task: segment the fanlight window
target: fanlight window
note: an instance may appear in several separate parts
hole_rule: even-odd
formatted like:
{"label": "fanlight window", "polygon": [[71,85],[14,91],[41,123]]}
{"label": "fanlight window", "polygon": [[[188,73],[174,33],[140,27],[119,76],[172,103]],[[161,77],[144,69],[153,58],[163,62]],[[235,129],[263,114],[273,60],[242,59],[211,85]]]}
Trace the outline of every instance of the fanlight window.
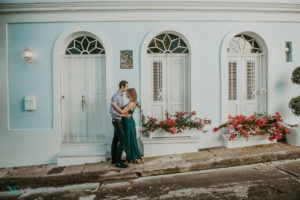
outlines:
{"label": "fanlight window", "polygon": [[238,35],[236,35],[231,41],[229,45],[229,48],[227,49],[228,53],[235,54],[245,54],[258,53],[262,53],[262,50],[254,39],[246,35],[240,34]]}
{"label": "fanlight window", "polygon": [[189,53],[188,47],[187,46],[183,40],[179,37],[173,34],[167,33],[163,34],[161,34],[152,39],[148,47],[147,52],[148,54],[163,53]]}
{"label": "fanlight window", "polygon": [[105,54],[105,51],[101,43],[97,40],[96,39],[89,36],[81,36],[79,37],[78,37],[72,41],[71,41],[66,50],[65,54],[68,55],[80,55],[99,54]]}

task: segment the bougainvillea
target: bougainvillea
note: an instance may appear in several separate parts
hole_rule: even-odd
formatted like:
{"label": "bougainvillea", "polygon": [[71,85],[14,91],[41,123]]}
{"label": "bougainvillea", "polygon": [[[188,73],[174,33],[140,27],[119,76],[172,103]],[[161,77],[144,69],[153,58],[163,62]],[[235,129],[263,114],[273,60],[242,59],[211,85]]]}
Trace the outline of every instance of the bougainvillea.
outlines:
{"label": "bougainvillea", "polygon": [[222,128],[228,127],[231,131],[232,130],[230,135],[229,140],[232,140],[239,135],[243,135],[247,140],[249,136],[260,135],[270,135],[269,140],[272,141],[275,139],[279,140],[280,139],[281,139],[283,134],[287,134],[291,133],[287,129],[279,113],[277,113],[274,115],[268,115],[265,113],[257,113],[248,117],[243,115],[229,116],[228,118],[228,122],[222,124],[215,128],[214,129],[215,132]]}
{"label": "bougainvillea", "polygon": [[162,129],[172,134],[176,134],[180,133],[185,130],[194,128],[195,129],[201,130],[203,129],[205,125],[211,124],[211,120],[206,119],[206,118],[202,119],[202,118],[195,117],[196,113],[195,111],[189,112],[177,112],[173,115],[172,115],[166,111],[165,114],[165,120],[159,121],[158,119],[151,117],[148,116],[146,120],[146,118],[142,112],[142,125],[143,129],[139,131],[143,133],[149,132],[153,132],[158,129]]}

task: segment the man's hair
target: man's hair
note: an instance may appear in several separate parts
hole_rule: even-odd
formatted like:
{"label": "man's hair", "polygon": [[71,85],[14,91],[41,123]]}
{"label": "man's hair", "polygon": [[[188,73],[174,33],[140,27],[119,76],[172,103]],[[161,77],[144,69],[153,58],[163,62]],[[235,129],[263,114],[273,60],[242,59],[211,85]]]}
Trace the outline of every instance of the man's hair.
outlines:
{"label": "man's hair", "polygon": [[128,82],[124,80],[123,80],[121,81],[120,81],[119,85],[119,89],[123,88],[121,87],[124,86],[125,87],[127,83],[128,85]]}

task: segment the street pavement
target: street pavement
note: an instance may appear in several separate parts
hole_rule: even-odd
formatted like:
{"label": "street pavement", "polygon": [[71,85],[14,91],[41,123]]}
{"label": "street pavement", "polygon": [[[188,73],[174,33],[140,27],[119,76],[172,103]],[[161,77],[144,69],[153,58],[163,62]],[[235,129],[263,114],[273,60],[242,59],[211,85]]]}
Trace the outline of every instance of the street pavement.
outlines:
{"label": "street pavement", "polygon": [[[289,160],[277,161],[248,165],[190,172],[145,177],[141,177],[133,179],[112,181],[106,181],[99,183],[88,183],[55,188],[43,188],[29,189],[18,199],[30,200],[50,200],[54,199],[65,200],[93,200],[104,199],[111,200],[118,199],[143,200],[154,199],[198,199],[213,200],[217,199],[240,200],[248,199],[259,200],[300,200],[300,159],[295,160]],[[10,199],[17,199],[16,197]]]}
{"label": "street pavement", "polygon": [[[228,188],[236,188],[235,181],[239,187],[245,186],[244,189],[249,197],[248,191],[252,191],[255,198],[255,191],[260,191],[256,194],[264,194],[258,189],[261,188],[270,191],[272,181],[278,184],[272,186],[273,192],[268,193],[269,196],[276,194],[285,198],[284,194],[290,194],[289,188],[293,189],[294,193],[288,198],[293,200],[293,194],[298,196],[299,186],[299,171],[300,147],[288,145],[284,143],[229,149],[221,147],[217,148],[203,149],[195,153],[178,154],[163,156],[145,158],[145,162],[141,164],[130,164],[129,168],[125,169],[119,169],[107,162],[68,166],[58,166],[54,164],[6,168],[0,168],[0,199],[14,199],[21,197],[20,199],[35,199],[35,193],[37,199],[78,199],[79,197],[89,199],[115,199],[124,198],[119,194],[124,194],[129,195],[131,199],[137,197],[146,199],[150,197],[154,198],[162,198],[169,199],[173,198],[168,196],[174,194],[176,198],[183,199],[176,191],[188,196],[187,193],[195,194],[189,198],[198,198],[200,194],[202,199],[214,199],[219,198],[218,194],[227,198],[225,194],[219,191],[218,187],[222,188],[229,184]],[[145,185],[142,180],[151,180],[155,177],[176,175],[183,174],[182,178],[165,178],[151,185]],[[219,174],[216,176],[211,172],[206,170],[217,170],[213,173],[223,170],[229,175],[225,179],[223,175]],[[231,174],[224,169],[232,169],[230,167],[237,167],[242,169],[246,166],[245,170],[239,170]],[[290,160],[289,164],[278,167],[273,163],[286,160]],[[109,184],[125,184],[125,191],[122,185],[118,186],[110,193]],[[139,184],[134,186],[130,186],[128,180],[140,181]],[[263,180],[270,181],[265,185],[258,185]],[[243,199],[244,197],[238,194],[235,199]],[[257,169],[247,168],[256,164]],[[164,179],[166,187],[160,187]],[[190,188],[201,188],[196,192]],[[256,173],[258,182],[253,181]],[[216,181],[209,184],[208,180],[212,180]],[[197,173],[193,175],[184,174],[185,173]],[[171,192],[166,194],[159,190]],[[238,181],[233,178],[244,178]],[[208,195],[203,191],[211,191]],[[252,185],[245,185],[249,181]],[[203,172],[208,173],[206,177]],[[172,189],[172,185],[177,186]],[[275,189],[279,187],[283,190]],[[115,198],[112,194],[117,194]],[[253,176],[249,174],[253,172]],[[237,182],[244,180],[244,182]]]}

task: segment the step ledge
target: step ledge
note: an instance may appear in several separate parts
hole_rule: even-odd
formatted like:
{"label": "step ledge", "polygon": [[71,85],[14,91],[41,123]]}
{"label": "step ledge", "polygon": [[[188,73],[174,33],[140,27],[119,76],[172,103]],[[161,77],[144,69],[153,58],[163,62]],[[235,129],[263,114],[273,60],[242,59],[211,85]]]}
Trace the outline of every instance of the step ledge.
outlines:
{"label": "step ledge", "polygon": [[60,152],[58,153],[58,157],[80,157],[85,156],[83,157],[98,156],[104,156],[106,155],[106,151],[97,151],[95,152]]}
{"label": "step ledge", "polygon": [[64,146],[87,146],[102,145],[107,145],[107,143],[105,142],[101,142],[103,143],[63,143],[59,145]]}

